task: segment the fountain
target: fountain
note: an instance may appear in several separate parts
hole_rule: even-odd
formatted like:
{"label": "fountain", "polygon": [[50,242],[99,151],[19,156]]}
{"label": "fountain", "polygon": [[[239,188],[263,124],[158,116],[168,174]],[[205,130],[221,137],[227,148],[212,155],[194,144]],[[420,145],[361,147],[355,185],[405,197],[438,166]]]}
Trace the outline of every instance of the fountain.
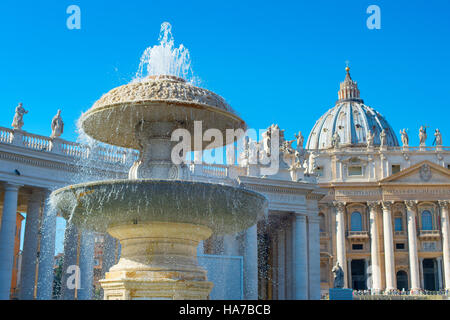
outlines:
{"label": "fountain", "polygon": [[[147,69],[150,74],[112,90],[101,97],[79,120],[80,126],[85,133],[96,140],[113,145],[140,150],[140,156],[130,169],[128,179],[97,181],[67,186],[53,192],[50,200],[63,216],[78,227],[99,232],[106,232],[120,240],[122,248],[120,260],[106,274],[101,283],[104,290],[104,299],[206,299],[214,284],[207,281],[206,271],[198,265],[196,254],[199,242],[210,237],[212,233],[220,235],[234,233],[244,230],[255,224],[258,218],[263,215],[267,206],[267,201],[264,196],[244,188],[183,180],[187,174],[186,165],[174,164],[171,159],[171,152],[175,142],[170,140],[172,131],[179,128],[187,130],[193,137],[195,121],[202,121],[203,131],[213,127],[224,133],[226,129],[246,129],[246,125],[222,98],[212,92],[195,86],[181,77],[186,74],[186,52],[183,47],[175,52],[170,34],[170,25],[162,24],[161,44],[143,54],[161,58],[144,60],[152,66]],[[208,147],[204,144],[193,144],[193,151],[201,151]],[[157,68],[155,64],[164,65]]]}

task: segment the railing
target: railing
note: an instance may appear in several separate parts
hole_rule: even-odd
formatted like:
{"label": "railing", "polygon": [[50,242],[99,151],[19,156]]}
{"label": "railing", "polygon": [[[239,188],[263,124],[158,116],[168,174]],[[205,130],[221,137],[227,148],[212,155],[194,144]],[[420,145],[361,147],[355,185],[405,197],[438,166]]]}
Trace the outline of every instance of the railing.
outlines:
{"label": "railing", "polygon": [[369,236],[368,231],[348,231],[347,233],[347,237],[360,238],[368,238]]}
{"label": "railing", "polygon": [[228,175],[228,168],[227,166],[215,164],[216,165],[207,164],[203,164],[202,167],[202,172],[205,176],[209,176],[222,178],[226,178]]}
{"label": "railing", "polygon": [[92,153],[89,146],[61,139],[54,139],[44,136],[33,134],[23,131],[0,127],[0,143],[15,145],[19,147],[45,152],[60,154],[75,159],[87,159],[92,156],[99,161],[114,164],[124,164],[128,161],[134,161],[138,158],[139,152],[134,150],[128,150],[121,148],[102,146],[97,146],[94,153]]}
{"label": "railing", "polygon": [[12,143],[13,135],[13,131],[12,129],[0,127],[0,143],[8,143],[8,144]]}
{"label": "railing", "polygon": [[394,237],[404,237],[406,236],[406,232],[404,231],[394,231]]}
{"label": "railing", "polygon": [[50,151],[51,147],[50,145],[51,143],[51,139],[47,137],[37,135],[28,133],[27,133],[23,135],[22,142],[24,147],[36,150],[45,151]]}
{"label": "railing", "polygon": [[[387,148],[382,150],[388,151],[401,152],[426,151],[450,151],[450,146],[410,146],[406,147],[400,146],[387,146]],[[357,153],[367,152],[367,150],[373,150],[375,151],[381,149],[377,146],[370,149],[366,147],[348,147],[342,146],[341,148],[335,149],[328,149],[323,151],[334,153],[332,152],[338,152],[343,151],[347,152],[352,153],[352,152]]]}
{"label": "railing", "polygon": [[437,291],[423,290],[416,291],[398,290],[381,293],[375,293],[370,290],[353,290],[353,299],[356,300],[450,300],[450,290],[442,290]]}
{"label": "railing", "polygon": [[438,230],[420,230],[419,233],[419,237],[424,238],[431,238],[440,237],[440,231]]}

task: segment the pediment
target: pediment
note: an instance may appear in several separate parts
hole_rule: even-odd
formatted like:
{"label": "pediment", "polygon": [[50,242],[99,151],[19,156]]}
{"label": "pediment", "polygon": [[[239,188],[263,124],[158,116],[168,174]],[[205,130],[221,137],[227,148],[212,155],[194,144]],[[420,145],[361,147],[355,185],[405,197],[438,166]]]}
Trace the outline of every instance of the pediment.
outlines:
{"label": "pediment", "polygon": [[380,181],[382,185],[383,184],[395,184],[399,183],[412,184],[450,184],[450,170],[429,161],[425,160],[390,176]]}

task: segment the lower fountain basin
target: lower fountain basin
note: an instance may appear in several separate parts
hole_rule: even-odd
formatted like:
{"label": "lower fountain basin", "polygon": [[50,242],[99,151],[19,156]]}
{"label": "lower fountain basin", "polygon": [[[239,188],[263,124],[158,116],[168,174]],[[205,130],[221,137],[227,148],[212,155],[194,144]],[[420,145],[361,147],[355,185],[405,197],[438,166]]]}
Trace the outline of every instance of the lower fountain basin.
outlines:
{"label": "lower fountain basin", "polygon": [[235,233],[246,229],[253,225],[265,213],[267,206],[267,200],[263,195],[243,188],[209,183],[172,180],[154,180],[150,179],[134,180],[127,180],[123,179],[91,182],[73,185],[56,190],[52,193],[51,198],[52,205],[66,218],[79,227],[98,232],[106,232],[109,227],[124,224],[135,224],[158,221],[165,222],[189,223],[207,226],[217,235]]}

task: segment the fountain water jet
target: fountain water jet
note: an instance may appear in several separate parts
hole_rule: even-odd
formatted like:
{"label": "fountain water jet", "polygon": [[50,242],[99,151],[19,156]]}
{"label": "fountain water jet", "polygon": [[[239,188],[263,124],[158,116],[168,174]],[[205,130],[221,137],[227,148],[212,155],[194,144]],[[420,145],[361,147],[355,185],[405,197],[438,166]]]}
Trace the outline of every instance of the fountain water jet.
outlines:
{"label": "fountain water jet", "polygon": [[[103,95],[79,120],[80,126],[86,134],[99,141],[121,147],[139,149],[140,156],[130,169],[128,179],[97,181],[68,186],[52,193],[51,202],[78,227],[96,231],[105,232],[120,240],[122,247],[121,257],[118,263],[110,269],[101,282],[106,299],[206,299],[214,284],[207,281],[206,271],[197,264],[196,251],[199,241],[206,239],[213,233],[220,235],[239,232],[255,224],[258,218],[264,214],[267,204],[265,197],[255,192],[238,187],[189,181],[184,181],[186,169],[182,164],[176,165],[171,162],[171,151],[174,144],[170,139],[171,132],[178,127],[189,131],[193,137],[195,121],[202,121],[203,131],[213,127],[224,133],[228,129],[246,129],[246,125],[222,98],[212,92],[195,86],[175,75],[149,75],[140,81],[118,87]],[[207,147],[204,143],[194,151],[201,151]],[[178,59],[176,54],[163,56]]]}

